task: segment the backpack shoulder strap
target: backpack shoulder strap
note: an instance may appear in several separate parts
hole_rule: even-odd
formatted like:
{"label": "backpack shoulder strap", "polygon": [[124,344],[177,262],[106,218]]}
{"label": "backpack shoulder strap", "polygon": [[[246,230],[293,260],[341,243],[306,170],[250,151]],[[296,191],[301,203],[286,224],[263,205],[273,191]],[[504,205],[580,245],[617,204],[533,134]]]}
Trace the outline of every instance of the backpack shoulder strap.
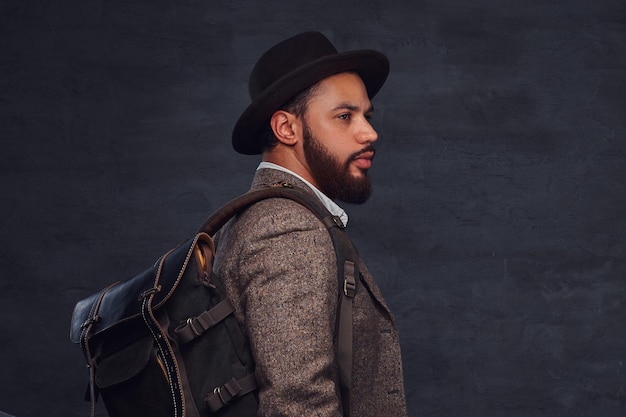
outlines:
{"label": "backpack shoulder strap", "polygon": [[358,253],[344,230],[345,227],[339,218],[333,216],[315,196],[294,187],[287,183],[270,184],[267,188],[250,191],[228,202],[208,218],[199,230],[212,236],[236,214],[257,202],[269,198],[286,198],[296,201],[311,210],[320,220],[328,230],[336,252],[339,294],[339,303],[336,332],[338,350],[337,357],[344,414],[349,417],[351,408],[352,371],[353,353],[352,302],[357,290],[359,276]]}
{"label": "backpack shoulder strap", "polygon": [[298,202],[306,207],[319,217],[327,228],[334,227],[338,227],[343,228],[341,221],[330,214],[322,204],[312,195],[302,190],[295,188],[289,184],[285,183],[271,184],[264,188],[253,190],[239,196],[231,200],[216,211],[204,222],[199,231],[204,232],[212,236],[235,215],[243,210],[259,201],[270,198],[288,198]]}

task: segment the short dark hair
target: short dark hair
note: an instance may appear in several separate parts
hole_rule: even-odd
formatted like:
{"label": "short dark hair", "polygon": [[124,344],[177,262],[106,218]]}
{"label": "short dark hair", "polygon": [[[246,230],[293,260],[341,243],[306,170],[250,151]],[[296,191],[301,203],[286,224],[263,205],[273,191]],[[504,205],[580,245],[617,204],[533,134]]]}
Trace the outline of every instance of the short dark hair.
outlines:
{"label": "short dark hair", "polygon": [[[306,112],[310,99],[315,95],[320,83],[316,83],[296,95],[289,100],[282,106],[279,109],[295,115],[298,117],[302,117]],[[264,130],[261,135],[261,143],[263,151],[271,149],[277,145],[278,141],[269,122],[268,122]]]}

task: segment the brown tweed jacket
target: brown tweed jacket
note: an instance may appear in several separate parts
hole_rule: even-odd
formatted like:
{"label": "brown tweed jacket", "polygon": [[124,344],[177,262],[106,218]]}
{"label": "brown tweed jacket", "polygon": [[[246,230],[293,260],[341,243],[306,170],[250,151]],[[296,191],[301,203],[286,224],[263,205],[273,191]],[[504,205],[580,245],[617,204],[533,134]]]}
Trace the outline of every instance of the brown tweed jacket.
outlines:
{"label": "brown tweed jacket", "polygon": [[[228,295],[235,306],[237,320],[247,332],[256,362],[256,375],[259,386],[259,416],[329,417],[342,415],[334,342],[338,294],[335,252],[328,232],[315,215],[298,203],[285,199],[272,199],[257,203],[227,224],[217,238],[218,247],[214,269],[223,279]],[[354,301],[354,347],[352,415],[356,417],[406,417],[406,409],[400,349],[396,324],[379,290],[364,264],[360,262],[363,277]],[[311,191],[304,183],[289,174],[271,169],[257,170],[252,188],[277,182],[286,182]]]}

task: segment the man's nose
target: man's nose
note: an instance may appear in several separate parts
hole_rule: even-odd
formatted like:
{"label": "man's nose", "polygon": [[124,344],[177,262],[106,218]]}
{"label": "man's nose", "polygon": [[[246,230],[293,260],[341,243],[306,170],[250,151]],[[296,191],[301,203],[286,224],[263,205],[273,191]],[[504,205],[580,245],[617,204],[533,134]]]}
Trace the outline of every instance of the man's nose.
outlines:
{"label": "man's nose", "polygon": [[374,142],[378,139],[378,135],[376,131],[367,118],[363,118],[363,124],[359,136],[359,140],[363,143],[370,143]]}

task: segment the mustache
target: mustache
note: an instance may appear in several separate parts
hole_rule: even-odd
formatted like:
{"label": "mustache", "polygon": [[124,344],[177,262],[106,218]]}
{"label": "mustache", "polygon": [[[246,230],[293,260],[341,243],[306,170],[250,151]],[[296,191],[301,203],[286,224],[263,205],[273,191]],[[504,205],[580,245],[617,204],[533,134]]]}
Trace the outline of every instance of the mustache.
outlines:
{"label": "mustache", "polygon": [[376,148],[371,144],[359,151],[352,154],[348,159],[348,161],[351,161],[356,159],[365,153],[371,153],[373,154],[372,159],[376,152]]}

